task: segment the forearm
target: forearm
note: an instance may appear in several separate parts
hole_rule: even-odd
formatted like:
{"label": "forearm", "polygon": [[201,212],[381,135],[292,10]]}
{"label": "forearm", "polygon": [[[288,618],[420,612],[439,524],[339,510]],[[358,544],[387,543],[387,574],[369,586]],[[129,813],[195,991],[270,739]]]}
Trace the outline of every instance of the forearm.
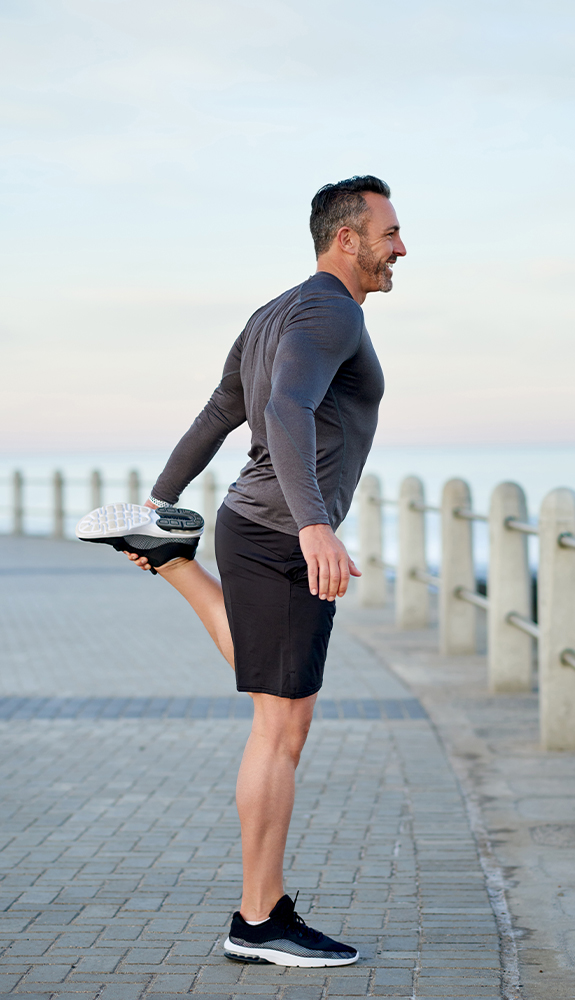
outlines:
{"label": "forearm", "polygon": [[204,417],[204,411],[194,422],[178,443],[172,452],[165,467],[151,490],[151,495],[154,499],[172,504],[176,502],[186,486],[206,468],[221,446],[229,432],[227,429],[214,427],[212,423]]}

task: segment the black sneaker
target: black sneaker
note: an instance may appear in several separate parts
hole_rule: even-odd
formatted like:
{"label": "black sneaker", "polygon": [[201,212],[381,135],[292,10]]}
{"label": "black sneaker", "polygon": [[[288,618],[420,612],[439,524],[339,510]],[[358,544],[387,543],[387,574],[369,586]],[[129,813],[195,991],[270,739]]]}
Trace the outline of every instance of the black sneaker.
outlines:
{"label": "black sneaker", "polygon": [[359,957],[358,951],[352,947],[339,943],[306,925],[295,911],[295,903],[288,895],[284,895],[273,908],[266,922],[253,926],[247,923],[238,911],[234,913],[229,936],[224,945],[224,952],[227,958],[243,961],[271,963],[285,966],[312,967],[341,966],[355,963]]}
{"label": "black sneaker", "polygon": [[179,508],[159,508],[155,510],[146,506],[126,503],[114,503],[97,509],[84,516],[76,527],[76,535],[81,540],[112,545],[117,551],[128,551],[147,558],[153,571],[171,560],[180,557],[193,561],[204,526],[203,518],[196,512]]}

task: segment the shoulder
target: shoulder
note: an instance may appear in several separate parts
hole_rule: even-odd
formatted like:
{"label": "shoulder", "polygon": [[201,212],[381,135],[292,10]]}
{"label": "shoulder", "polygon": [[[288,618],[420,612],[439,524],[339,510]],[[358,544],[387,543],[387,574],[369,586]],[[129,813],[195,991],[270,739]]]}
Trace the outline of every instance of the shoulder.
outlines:
{"label": "shoulder", "polygon": [[328,272],[317,272],[300,286],[301,290],[300,299],[301,305],[313,307],[314,302],[318,309],[328,311],[332,314],[340,314],[345,321],[357,324],[363,325],[364,317],[362,308],[353,298],[343,283],[334,275]]}
{"label": "shoulder", "polygon": [[326,272],[320,272],[302,284],[300,295],[290,312],[287,326],[290,331],[298,330],[314,340],[320,341],[325,338],[335,350],[352,348],[352,354],[358,349],[364,329],[364,312],[351,296],[341,281],[333,275]]}

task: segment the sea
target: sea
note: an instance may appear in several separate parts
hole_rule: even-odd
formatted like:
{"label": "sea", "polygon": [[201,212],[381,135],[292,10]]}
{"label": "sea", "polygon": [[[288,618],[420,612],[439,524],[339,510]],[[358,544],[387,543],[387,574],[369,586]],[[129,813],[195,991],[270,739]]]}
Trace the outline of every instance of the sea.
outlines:
{"label": "sea", "polygon": [[[542,499],[553,487],[566,486],[575,490],[575,444],[538,444],[534,445],[476,445],[374,446],[364,470],[380,477],[384,498],[396,499],[402,478],[408,475],[418,475],[424,484],[426,500],[432,506],[440,502],[443,483],[452,478],[466,479],[471,489],[474,511],[487,513],[491,491],[501,481],[513,481],[520,484],[526,493],[530,518],[535,522]],[[52,476],[57,469],[63,474],[65,487],[66,535],[73,539],[75,523],[91,508],[90,474],[97,469],[103,477],[103,503],[126,499],[128,472],[138,470],[142,485],[141,498],[143,502],[168,456],[168,452],[107,452],[0,455],[0,534],[12,531],[13,472],[18,469],[24,479],[25,532],[34,535],[49,535],[51,531]],[[210,465],[216,479],[219,497],[223,498],[229,484],[236,479],[247,457],[244,449],[224,445]],[[397,515],[393,506],[383,506],[385,560],[392,565],[397,559]],[[485,576],[489,556],[487,525],[474,522],[474,554],[478,578]],[[439,516],[430,512],[426,517],[428,566],[436,569],[440,560]],[[357,505],[355,501],[341,530],[343,539],[352,554],[357,555]],[[201,510],[202,500],[200,476],[182,495],[180,505]],[[537,537],[530,537],[530,563],[535,570],[537,563]]]}

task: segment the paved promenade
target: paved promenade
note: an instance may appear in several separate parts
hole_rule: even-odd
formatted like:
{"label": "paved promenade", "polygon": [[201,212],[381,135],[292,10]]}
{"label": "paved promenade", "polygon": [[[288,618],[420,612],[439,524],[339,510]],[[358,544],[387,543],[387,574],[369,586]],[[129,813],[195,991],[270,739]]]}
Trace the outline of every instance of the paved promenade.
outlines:
{"label": "paved promenade", "polygon": [[287,891],[300,892],[297,909],[313,924],[360,947],[361,962],[349,968],[308,970],[235,964],[222,957],[222,942],[240,895],[240,843],[233,789],[241,750],[249,730],[251,699],[235,694],[232,674],[183,600],[159,579],[132,568],[109,549],[73,543],[0,538],[1,642],[0,702],[1,786],[0,819],[0,995],[53,998],[79,994],[87,1000],[181,999],[186,993],[219,1000],[252,996],[282,1000],[322,1000],[326,997],[479,998],[569,998],[575,996],[573,906],[575,755],[544,755],[537,749],[534,698],[493,700],[485,697],[483,657],[442,660],[433,652],[434,632],[396,634],[387,612],[357,610],[352,595],[340,602],[324,687],[298,774],[296,808],[288,845]]}

